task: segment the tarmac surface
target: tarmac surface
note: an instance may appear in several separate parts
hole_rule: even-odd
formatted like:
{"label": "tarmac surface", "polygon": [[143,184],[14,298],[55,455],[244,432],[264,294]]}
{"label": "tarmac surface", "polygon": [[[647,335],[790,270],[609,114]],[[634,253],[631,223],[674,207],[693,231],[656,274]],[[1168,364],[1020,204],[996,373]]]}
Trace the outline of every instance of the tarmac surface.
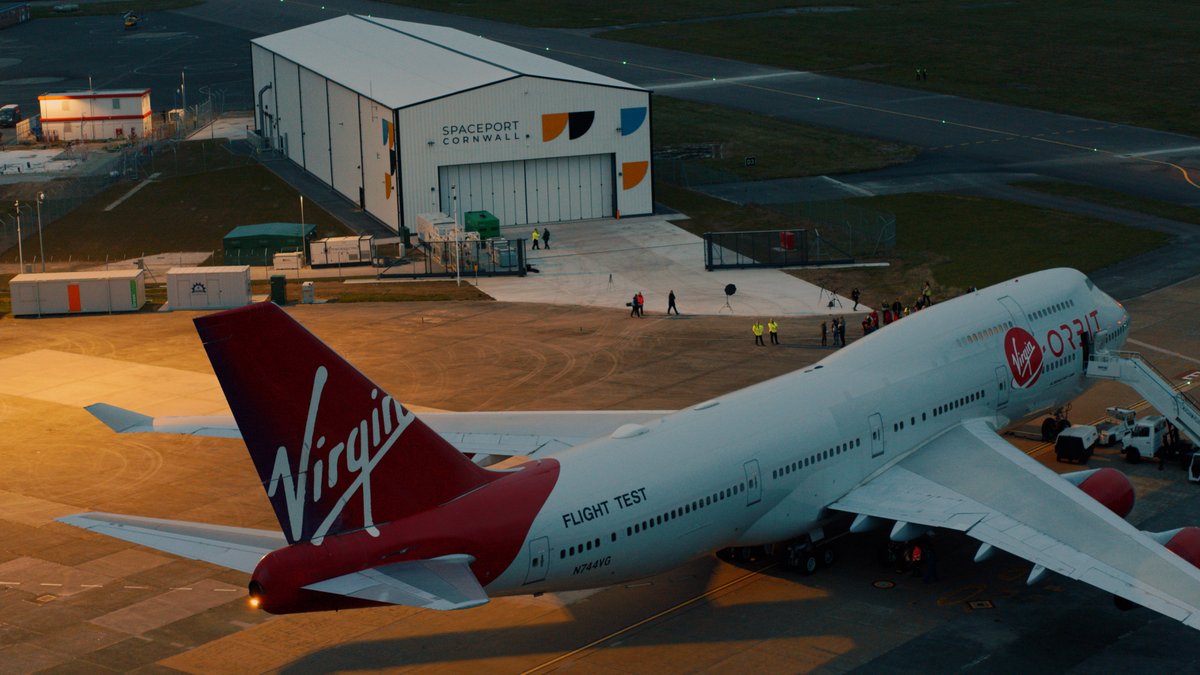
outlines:
{"label": "tarmac surface", "polygon": [[[273,529],[274,518],[240,440],[114,434],[80,408],[99,399],[152,414],[211,413],[222,410],[221,396],[186,312],[0,321],[0,421],[5,439],[0,460],[0,663],[4,672],[69,671],[299,672],[367,669],[536,673],[568,668],[588,672],[1001,672],[1200,672],[1200,651],[1193,631],[1149,611],[1117,612],[1105,593],[1059,578],[1032,589],[1023,585],[1030,566],[1005,554],[975,565],[973,540],[948,533],[937,540],[940,580],[931,584],[878,563],[883,534],[845,537],[834,567],[807,578],[766,561],[734,565],[711,556],[641,582],[589,592],[498,599],[481,608],[448,614],[399,607],[274,618],[248,608],[244,594],[246,576],[56,524],[54,517],[91,509]],[[784,318],[779,347],[755,347],[741,318],[724,316],[630,319],[622,310],[523,303],[477,302],[328,305],[290,308],[291,313],[399,399],[418,406],[453,410],[660,409],[685,406],[811,363],[830,351],[817,345],[817,318]],[[1128,304],[1134,321],[1132,345],[1177,381],[1200,371],[1195,322],[1180,319],[1200,312],[1200,279],[1148,294]],[[1116,465],[1130,473],[1140,499],[1129,520],[1157,531],[1200,522],[1199,489],[1176,467],[1125,466],[1113,452],[1101,450],[1090,466]],[[1138,397],[1120,385],[1104,382],[1075,403],[1071,418],[1091,422],[1109,405],[1132,405]],[[1026,439],[1036,420],[1008,438],[1057,470],[1047,445]]]}

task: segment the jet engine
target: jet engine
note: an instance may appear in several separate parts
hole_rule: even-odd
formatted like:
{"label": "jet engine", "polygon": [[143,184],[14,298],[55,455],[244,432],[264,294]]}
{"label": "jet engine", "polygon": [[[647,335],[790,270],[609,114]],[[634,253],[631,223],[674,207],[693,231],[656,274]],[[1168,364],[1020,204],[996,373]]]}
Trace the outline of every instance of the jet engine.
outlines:
{"label": "jet engine", "polygon": [[1119,471],[1108,467],[1083,471],[1061,475],[1064,479],[1070,482],[1114,513],[1123,518],[1129,514],[1135,504],[1135,495],[1133,487],[1127,476]]}
{"label": "jet engine", "polygon": [[1169,550],[1200,569],[1200,527],[1189,526],[1168,531],[1156,533],[1146,532],[1149,536]]}

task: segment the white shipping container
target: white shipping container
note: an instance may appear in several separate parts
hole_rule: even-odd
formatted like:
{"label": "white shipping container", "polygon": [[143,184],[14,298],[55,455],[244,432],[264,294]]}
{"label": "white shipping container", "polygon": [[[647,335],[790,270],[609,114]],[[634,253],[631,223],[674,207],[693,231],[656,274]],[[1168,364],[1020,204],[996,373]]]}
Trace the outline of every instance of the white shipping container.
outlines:
{"label": "white shipping container", "polygon": [[373,237],[367,235],[357,236],[333,237],[311,241],[309,245],[310,262],[313,267],[359,265],[366,265],[371,263],[373,256]]}
{"label": "white shipping container", "polygon": [[418,238],[423,242],[442,241],[450,239],[456,226],[455,221],[445,214],[440,212],[420,214],[416,216]]}
{"label": "white shipping container", "polygon": [[167,273],[168,305],[171,310],[234,308],[252,303],[250,266],[224,266],[222,267],[173,267]]}
{"label": "white shipping container", "polygon": [[273,254],[273,266],[275,270],[300,270],[303,263],[303,254],[299,252],[282,252]]}
{"label": "white shipping container", "polygon": [[10,282],[13,316],[35,316],[59,314],[127,312],[138,311],[145,303],[144,271],[139,269],[124,269],[120,270],[24,274],[17,275]]}

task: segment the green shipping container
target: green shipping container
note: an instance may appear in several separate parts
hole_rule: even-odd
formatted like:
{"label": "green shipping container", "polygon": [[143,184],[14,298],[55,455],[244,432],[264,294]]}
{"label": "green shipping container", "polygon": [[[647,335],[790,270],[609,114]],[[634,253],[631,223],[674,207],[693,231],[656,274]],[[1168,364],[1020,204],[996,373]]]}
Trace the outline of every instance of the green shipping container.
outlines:
{"label": "green shipping container", "polygon": [[479,233],[481,239],[488,239],[500,236],[500,224],[498,219],[494,215],[487,211],[471,211],[464,214],[465,229],[468,231],[474,231]]}

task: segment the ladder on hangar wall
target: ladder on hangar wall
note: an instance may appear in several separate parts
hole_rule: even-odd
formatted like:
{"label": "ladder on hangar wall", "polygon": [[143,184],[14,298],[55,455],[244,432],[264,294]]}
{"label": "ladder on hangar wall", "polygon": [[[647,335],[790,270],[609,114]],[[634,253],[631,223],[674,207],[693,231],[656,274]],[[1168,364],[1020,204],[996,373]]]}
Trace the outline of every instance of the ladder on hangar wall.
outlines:
{"label": "ladder on hangar wall", "polygon": [[1188,392],[1177,391],[1166,377],[1135,352],[1122,352],[1098,351],[1088,361],[1086,374],[1089,378],[1113,380],[1126,384],[1133,389],[1173,424],[1193,443],[1200,447],[1200,402]]}

